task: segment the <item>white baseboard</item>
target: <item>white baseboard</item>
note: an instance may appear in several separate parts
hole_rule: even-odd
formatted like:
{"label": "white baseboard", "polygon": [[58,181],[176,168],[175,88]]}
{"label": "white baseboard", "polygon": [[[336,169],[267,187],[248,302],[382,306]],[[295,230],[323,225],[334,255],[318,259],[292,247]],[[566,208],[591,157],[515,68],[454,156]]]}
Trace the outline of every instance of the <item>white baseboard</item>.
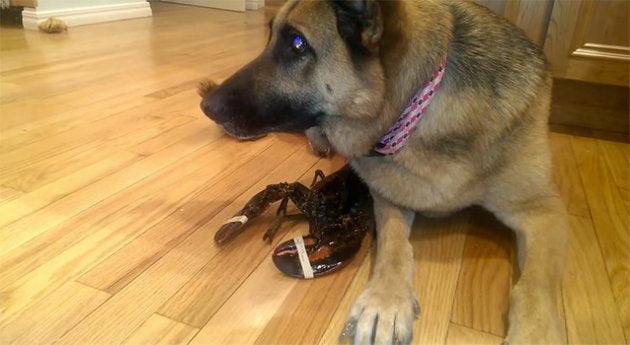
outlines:
{"label": "white baseboard", "polygon": [[55,17],[64,21],[68,27],[125,19],[144,17],[148,17],[152,15],[152,11],[148,2],[140,2],[136,1],[122,4],[94,6],[89,6],[47,11],[43,11],[32,8],[25,8],[22,12],[22,18],[24,29],[38,30],[38,24],[43,21],[51,17]]}

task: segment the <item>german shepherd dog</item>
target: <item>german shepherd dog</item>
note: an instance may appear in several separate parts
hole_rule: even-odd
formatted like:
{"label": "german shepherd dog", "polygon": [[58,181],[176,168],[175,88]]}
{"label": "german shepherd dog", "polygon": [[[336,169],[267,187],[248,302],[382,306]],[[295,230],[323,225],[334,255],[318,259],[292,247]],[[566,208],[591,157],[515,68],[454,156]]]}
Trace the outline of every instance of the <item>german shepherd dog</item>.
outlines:
{"label": "german shepherd dog", "polygon": [[[327,144],[344,156],[369,187],[373,195],[377,232],[377,250],[371,279],[351,309],[345,333],[352,336],[355,344],[403,344],[411,342],[413,321],[418,311],[413,284],[413,253],[408,237],[415,213],[445,214],[473,205],[481,205],[492,212],[516,233],[520,277],[512,292],[507,341],[513,344],[564,343],[557,304],[566,249],[567,225],[564,207],[552,181],[548,140],[548,119],[552,78],[543,54],[518,28],[474,3],[436,0],[385,1],[367,0],[326,1],[297,1],[289,0],[270,22],[271,31],[268,45],[259,56],[217,87],[202,88],[204,113],[236,138],[251,139],[273,131],[308,131],[318,149]],[[412,131],[405,134],[404,147],[392,154],[373,154],[375,145],[400,117],[416,94],[437,72],[442,73],[441,84],[430,92],[432,99]]]}

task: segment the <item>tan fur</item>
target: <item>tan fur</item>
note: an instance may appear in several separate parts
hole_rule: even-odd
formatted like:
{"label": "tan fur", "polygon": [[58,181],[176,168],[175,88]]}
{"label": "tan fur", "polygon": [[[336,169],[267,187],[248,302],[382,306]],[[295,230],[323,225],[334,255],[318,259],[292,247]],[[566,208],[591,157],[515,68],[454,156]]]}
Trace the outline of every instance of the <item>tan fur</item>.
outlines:
{"label": "tan fur", "polygon": [[52,17],[51,17],[46,20],[39,23],[38,26],[39,30],[43,32],[50,33],[61,33],[65,31],[67,31],[67,27],[66,23],[62,20],[58,18]]}

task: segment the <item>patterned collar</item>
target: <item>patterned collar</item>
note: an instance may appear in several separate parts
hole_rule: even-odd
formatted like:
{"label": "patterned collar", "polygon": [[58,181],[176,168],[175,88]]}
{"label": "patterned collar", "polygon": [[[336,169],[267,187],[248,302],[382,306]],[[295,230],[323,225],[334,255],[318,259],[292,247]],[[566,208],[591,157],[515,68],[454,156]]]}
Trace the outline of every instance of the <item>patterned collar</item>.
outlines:
{"label": "patterned collar", "polygon": [[416,93],[410,103],[404,110],[397,120],[388,130],[384,136],[379,139],[367,156],[390,156],[399,153],[406,143],[407,140],[416,129],[420,120],[424,115],[436,92],[439,90],[440,84],[443,78],[446,66],[446,59],[444,59],[437,70],[433,74],[430,80],[425,84],[423,88]]}

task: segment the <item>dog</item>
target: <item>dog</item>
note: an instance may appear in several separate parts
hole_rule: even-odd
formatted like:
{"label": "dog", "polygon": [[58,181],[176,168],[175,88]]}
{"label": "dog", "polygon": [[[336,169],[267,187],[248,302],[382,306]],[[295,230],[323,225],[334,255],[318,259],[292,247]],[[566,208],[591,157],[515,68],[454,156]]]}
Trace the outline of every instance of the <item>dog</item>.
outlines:
{"label": "dog", "polygon": [[389,1],[363,0],[331,1],[303,1],[289,0],[271,21],[269,43],[260,55],[217,87],[202,88],[201,108],[208,117],[222,126],[228,134],[240,139],[253,139],[273,131],[306,131],[316,151],[325,152],[331,148],[346,157],[373,194],[377,234],[377,247],[371,278],[351,308],[344,334],[352,337],[355,344],[407,344],[412,340],[412,323],[418,312],[413,283],[413,251],[408,239],[415,213],[446,214],[477,204],[487,208],[516,233],[520,277],[512,292],[506,342],[513,344],[556,344],[564,342],[557,304],[563,272],[568,227],[564,207],[552,181],[548,133],[548,121],[552,79],[549,66],[539,48],[529,41],[521,30],[482,7],[470,2],[430,0]]}

